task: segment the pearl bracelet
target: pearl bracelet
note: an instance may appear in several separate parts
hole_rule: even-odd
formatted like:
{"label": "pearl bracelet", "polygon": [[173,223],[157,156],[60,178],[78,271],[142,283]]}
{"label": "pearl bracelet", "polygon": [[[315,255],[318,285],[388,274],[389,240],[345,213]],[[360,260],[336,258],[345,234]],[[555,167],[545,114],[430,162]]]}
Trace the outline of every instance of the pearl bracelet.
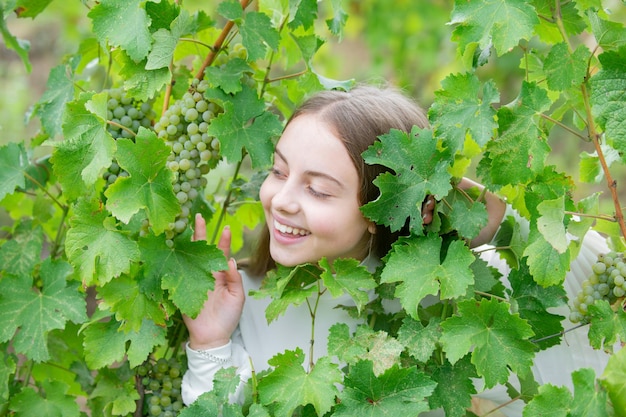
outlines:
{"label": "pearl bracelet", "polygon": [[196,351],[200,357],[207,360],[221,365],[225,365],[231,361],[231,357],[223,358],[224,357],[219,357],[213,354],[206,350],[199,350],[201,351]]}

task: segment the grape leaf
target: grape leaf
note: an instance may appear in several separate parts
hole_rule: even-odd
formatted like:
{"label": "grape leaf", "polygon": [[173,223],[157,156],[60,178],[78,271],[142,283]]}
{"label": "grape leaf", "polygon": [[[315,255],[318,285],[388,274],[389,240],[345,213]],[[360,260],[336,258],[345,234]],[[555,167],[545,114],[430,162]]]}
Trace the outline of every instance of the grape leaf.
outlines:
{"label": "grape leaf", "polygon": [[217,12],[224,17],[229,20],[236,21],[240,21],[243,16],[243,9],[239,1],[235,0],[227,0],[220,2],[217,8]]}
{"label": "grape leaf", "polygon": [[450,362],[454,364],[471,350],[471,362],[475,365],[478,375],[484,377],[486,387],[490,388],[499,383],[504,383],[508,380],[509,368],[518,374],[525,375],[530,369],[536,348],[528,339],[534,334],[529,324],[522,319],[517,314],[513,315],[508,311],[510,307],[508,303],[485,299],[478,301],[472,299],[458,302],[458,315],[450,317],[442,323],[443,334],[440,340]]}
{"label": "grape leaf", "polygon": [[451,163],[448,152],[439,150],[431,131],[414,127],[409,135],[401,131],[393,129],[387,134],[383,135],[362,154],[366,163],[383,165],[394,170],[395,175],[389,172],[379,175],[373,182],[380,189],[381,195],[375,200],[364,205],[361,209],[365,216],[378,223],[389,226],[394,231],[400,230],[405,224],[408,214],[410,229],[417,234],[423,234],[422,229],[421,204],[427,195],[432,195],[439,199],[446,195],[451,188],[451,177],[447,170]]}
{"label": "grape leaf", "polygon": [[606,300],[596,300],[593,304],[588,306],[590,322],[590,326],[588,334],[591,346],[598,349],[612,350],[612,346],[617,340],[626,341],[626,312],[620,306],[615,313]]}
{"label": "grape leaf", "polygon": [[609,141],[622,154],[622,160],[626,162],[626,110],[623,104],[623,98],[626,94],[626,72],[623,65],[626,60],[626,46],[622,46],[618,51],[610,51],[602,53],[599,58],[603,68],[591,77],[590,82],[592,87],[590,100],[592,105],[592,112],[597,119],[598,123],[604,130]]}
{"label": "grape leaf", "polygon": [[[135,384],[134,373],[131,372],[128,366],[128,362],[124,362],[120,367],[103,368],[98,370],[95,387],[88,398],[93,399],[101,399],[105,405],[101,406],[105,414],[112,415],[127,415],[136,411],[137,405],[136,401],[140,398]],[[96,408],[92,405],[91,409]]]}
{"label": "grape leaf", "polygon": [[44,236],[42,227],[38,225],[34,225],[32,221],[27,220],[23,222],[19,222],[13,233],[10,240],[6,241],[0,248],[0,270],[26,281],[31,285],[34,268],[40,263],[42,254]]}
{"label": "grape leaf", "polygon": [[590,23],[591,29],[598,44],[605,50],[614,50],[626,45],[626,29],[622,23],[605,20],[601,19],[600,15],[592,10],[588,10],[586,15]]}
{"label": "grape leaf", "polygon": [[146,295],[136,281],[127,275],[124,275],[116,279],[99,288],[98,295],[101,300],[100,308],[103,309],[107,308],[114,312],[116,320],[120,323],[120,330],[138,332],[142,325],[143,319],[146,318],[161,326],[166,326],[166,320],[165,313],[159,304]]}
{"label": "grape leaf", "polygon": [[155,347],[166,344],[166,335],[167,329],[157,325],[153,322],[144,318],[140,331],[121,331],[120,323],[113,319],[106,322],[102,321],[90,323],[84,330],[84,339],[85,359],[90,369],[98,369],[109,366],[116,362],[125,360],[123,356],[127,355],[129,366],[133,368],[144,362]]}
{"label": "grape leaf", "polygon": [[547,56],[544,63],[544,70],[546,74],[548,87],[553,90],[562,91],[572,87],[581,86],[587,73],[587,61],[591,54],[588,48],[584,45],[580,45],[570,54],[567,43],[560,43],[553,46]]}
{"label": "grape leaf", "polygon": [[252,68],[242,58],[233,58],[221,67],[210,66],[206,70],[207,78],[210,79],[213,84],[221,88],[226,93],[231,94],[236,93],[242,90],[241,79],[244,73],[248,72],[252,72]]}
{"label": "grape leaf", "polygon": [[13,397],[10,405],[10,409],[15,412],[15,417],[30,417],[34,415],[56,417],[81,417],[81,412],[75,396],[68,394],[69,386],[62,382],[47,380],[42,381],[41,393],[37,393],[33,388],[27,387]]}
{"label": "grape leaf", "polygon": [[0,404],[7,404],[11,394],[10,390],[9,381],[13,381],[13,377],[16,371],[16,363],[15,356],[8,353],[7,349],[4,345],[0,351]]}
{"label": "grape leaf", "polygon": [[[151,47],[150,20],[146,12],[142,7],[144,0],[103,0],[96,4],[88,13],[88,17],[92,19],[93,25],[93,32],[102,44],[106,44],[107,40],[112,46],[118,46],[125,50],[134,61],[138,62],[147,57]],[[120,22],[124,22],[122,28]]]}
{"label": "grape leaf", "polygon": [[324,270],[321,276],[324,283],[334,298],[341,296],[345,292],[349,294],[354,301],[358,311],[360,313],[365,305],[369,302],[369,294],[368,290],[374,289],[377,284],[372,275],[364,266],[360,266],[358,261],[354,259],[338,259],[333,262],[332,269],[326,258],[320,260],[320,265]]}
{"label": "grape leaf", "polygon": [[563,254],[567,250],[568,246],[564,222],[565,200],[563,195],[558,198],[550,200],[545,200],[538,204],[537,209],[541,216],[537,220],[537,228],[544,238],[559,254]]}
{"label": "grape leaf", "polygon": [[437,343],[441,334],[440,319],[436,317],[432,317],[425,328],[420,321],[407,316],[405,317],[399,330],[397,339],[404,345],[410,355],[421,362],[427,362],[437,347]]}
{"label": "grape leaf", "polygon": [[401,368],[396,365],[379,376],[375,376],[372,370],[373,366],[372,361],[361,361],[350,367],[349,373],[344,380],[344,388],[340,395],[340,401],[333,416],[342,417],[357,416],[361,417],[398,416],[402,415],[415,416],[430,409],[425,399],[433,392],[436,384],[415,367]]}
{"label": "grape leaf", "polygon": [[557,16],[557,11],[553,4],[548,1],[532,2],[536,10],[538,16],[545,16],[548,18],[541,18],[539,24],[535,26],[535,31],[538,36],[544,43],[551,44],[557,44],[563,40],[563,30],[570,36],[579,34],[587,28],[586,22],[579,13],[577,9],[581,1],[561,4],[558,10],[558,19]]}
{"label": "grape leaf", "polygon": [[122,66],[120,70],[120,76],[124,76],[124,87],[127,94],[141,101],[146,101],[151,99],[157,95],[163,87],[171,82],[172,75],[168,67],[165,67],[152,70],[145,69],[146,64],[146,60],[136,63],[123,51],[118,51],[114,55]]}
{"label": "grape leaf", "polygon": [[149,53],[145,67],[146,70],[152,70],[167,67],[171,62],[177,45],[180,38],[184,35],[192,33],[197,30],[195,21],[190,16],[188,11],[183,9],[177,17],[172,22],[169,30],[163,28],[158,30],[152,35],[154,42],[152,49]]}
{"label": "grape leaf", "polygon": [[486,226],[488,219],[488,214],[485,205],[481,202],[476,202],[469,205],[464,201],[456,200],[452,203],[452,209],[450,212],[449,218],[452,228],[458,231],[460,237],[471,239],[477,236],[482,229],[482,228]]}
{"label": "grape leaf", "polygon": [[361,360],[370,360],[373,364],[373,371],[375,375],[380,375],[398,363],[399,359],[404,347],[399,341],[394,338],[389,336],[387,332],[383,331],[375,331],[367,326],[362,325],[358,326],[354,335],[350,336],[348,326],[342,323],[337,323],[331,327],[328,339],[328,354],[337,356],[341,362],[353,364]]}
{"label": "grape leaf", "polygon": [[102,171],[111,164],[115,147],[115,141],[106,130],[107,101],[108,97],[107,92],[92,95],[88,93],[81,94],[78,100],[68,103],[64,116],[63,131],[66,140],[58,143],[54,142],[55,147],[51,160],[56,175],[63,188],[64,194],[70,199],[76,199],[92,191],[92,187],[100,177]]}
{"label": "grape leaf", "polygon": [[527,262],[530,268],[530,272],[537,283],[545,287],[562,284],[570,265],[570,253],[569,249],[561,254],[535,230],[531,229],[528,245],[524,251],[524,257],[527,257]]}
{"label": "grape leaf", "polygon": [[6,145],[0,147],[0,202],[8,194],[12,194],[16,188],[24,188],[26,184],[24,173],[28,164],[28,158],[23,143],[15,143],[11,142]]}
{"label": "grape leaf", "polygon": [[[588,183],[600,183],[604,178],[604,173],[597,151],[592,152],[594,153],[581,152],[581,158],[579,168],[579,177],[580,181]],[[601,143],[600,145],[607,167],[611,168],[613,164],[620,161],[620,155],[618,151],[605,143]]]}
{"label": "grape leaf", "polygon": [[[428,236],[413,238],[404,244],[396,244],[382,273],[381,278],[381,283],[402,282],[397,286],[395,295],[399,298],[404,308],[411,317],[418,319],[417,312],[420,301],[427,295],[435,295],[440,294],[441,298],[455,298],[465,294],[467,287],[473,283],[473,276],[470,266],[474,260],[474,256],[466,245],[460,240],[453,241],[448,248],[445,258],[440,262],[442,241],[440,236],[430,233]],[[421,262],[414,262],[417,258]]]}
{"label": "grape leaf", "polygon": [[280,266],[275,270],[269,272],[263,281],[260,289],[256,291],[251,291],[250,295],[258,299],[269,297],[273,299],[265,310],[266,318],[269,324],[286,311],[290,305],[300,305],[310,296],[315,295],[318,291],[318,287],[312,284],[317,282],[322,271],[316,266],[309,264],[298,265],[294,268],[288,268]]}
{"label": "grape leaf", "polygon": [[96,284],[102,285],[112,279],[130,271],[131,263],[140,261],[140,253],[136,241],[132,240],[127,234],[118,229],[115,221],[103,207],[98,200],[90,199],[83,199],[76,203],[74,215],[70,221],[71,227],[66,234],[66,251],[69,261],[74,267],[85,286]]}
{"label": "grape leaf", "polygon": [[0,343],[13,338],[13,346],[17,352],[25,354],[29,358],[36,362],[49,360],[49,353],[47,345],[47,334],[54,329],[62,329],[68,320],[78,324],[87,319],[86,313],[85,300],[77,290],[78,284],[74,282],[68,285],[66,279],[72,271],[68,263],[61,261],[53,261],[49,257],[41,263],[40,276],[43,282],[42,292],[33,291],[31,282],[6,279],[0,280],[0,322],[4,323],[0,328]]}
{"label": "grape leaf", "polygon": [[470,407],[472,399],[472,395],[477,393],[472,378],[477,378],[475,367],[471,364],[469,355],[466,355],[453,365],[446,360],[442,366],[435,368],[432,377],[437,384],[432,396],[428,399],[432,410],[441,406],[444,410],[446,416],[462,416],[466,414],[466,409]]}
{"label": "grape leaf", "polygon": [[225,270],[229,267],[222,251],[214,245],[209,245],[204,241],[191,242],[188,232],[176,238],[173,249],[167,246],[163,237],[149,236],[139,241],[141,253],[146,265],[146,278],[161,280],[163,289],[168,290],[170,299],[183,313],[193,317],[197,315],[207,299],[207,291],[214,289],[214,279],[211,272]]}
{"label": "grape leaf", "polygon": [[54,137],[62,131],[61,123],[66,106],[74,97],[75,86],[73,76],[77,64],[76,60],[72,60],[67,64],[59,65],[51,69],[47,82],[45,91],[34,107],[34,114],[38,116],[41,122],[43,130],[51,137]]}
{"label": "grape leaf", "polygon": [[499,94],[494,83],[490,81],[484,84],[481,91],[480,81],[475,74],[468,74],[450,75],[441,82],[443,89],[435,92],[435,101],[428,111],[429,118],[433,121],[433,128],[436,135],[443,138],[444,144],[453,154],[463,149],[467,133],[482,148],[493,136],[497,128],[495,117],[496,112],[492,105],[500,100]]}
{"label": "grape leaf", "polygon": [[348,14],[343,9],[341,0],[331,0],[332,9],[333,11],[332,18],[327,19],[326,22],[327,26],[332,34],[336,36],[340,39],[342,38],[343,32],[346,22],[348,18]]}
{"label": "grape leaf", "polygon": [[571,406],[571,415],[576,416],[606,416],[610,415],[607,409],[607,394],[605,391],[596,389],[596,376],[594,370],[590,368],[582,368],[572,372],[572,380],[574,388],[574,400]]}
{"label": "grape leaf", "polygon": [[551,384],[546,384],[539,387],[539,391],[526,406],[524,409],[524,415],[530,416],[555,417],[569,417],[569,407],[572,402],[572,396],[569,390],[564,387],[557,387]]}
{"label": "grape leaf", "polygon": [[[128,223],[133,215],[143,209],[146,213],[151,227],[157,235],[162,233],[175,218],[180,209],[172,188],[172,181],[173,173],[165,165],[168,156],[170,151],[163,141],[158,139],[153,131],[140,127],[134,142],[129,139],[117,139],[118,151],[116,155],[119,166],[128,172],[129,176],[120,178],[104,192],[107,198],[106,207],[112,214],[123,222]],[[150,158],[145,157],[150,154]]]}
{"label": "grape leaf", "polygon": [[273,150],[272,138],[280,134],[282,126],[276,115],[265,110],[265,104],[250,87],[244,85],[241,91],[233,96],[226,95],[219,90],[215,89],[208,90],[204,95],[208,98],[216,99],[223,102],[224,112],[210,122],[208,134],[219,138],[222,153],[230,163],[236,163],[242,159],[242,148],[245,148],[250,155],[253,168],[267,167],[270,163]]}
{"label": "grape leaf", "polygon": [[[558,307],[566,304],[566,295],[565,291],[561,285],[555,285],[547,287],[540,286],[530,277],[530,273],[526,263],[522,262],[519,268],[512,270],[508,277],[511,288],[510,293],[511,299],[511,303],[515,302],[517,306],[517,311],[522,319],[526,320],[533,330],[537,339],[560,333],[563,329],[561,323],[564,317],[548,312],[551,307]],[[553,337],[537,343],[542,350],[559,343],[560,337]]]}
{"label": "grape leaf", "polygon": [[623,383],[626,379],[626,349],[622,348],[617,352],[609,357],[607,365],[599,379],[602,386],[606,389],[616,411],[617,410],[626,410],[626,384]]}
{"label": "grape leaf", "polygon": [[0,34],[1,32],[5,44],[8,49],[13,49],[21,59],[28,73],[30,73],[32,69],[28,54],[30,49],[30,42],[26,40],[20,39],[10,33],[7,23],[6,16],[13,11],[14,4],[12,8],[11,2],[7,4],[0,4]]}
{"label": "grape leaf", "polygon": [[331,363],[328,357],[319,358],[308,374],[302,366],[305,355],[299,348],[294,351],[287,351],[272,358],[269,362],[275,369],[259,381],[258,387],[261,403],[265,405],[276,403],[276,415],[291,415],[297,406],[311,404],[315,407],[318,416],[325,415],[335,403],[335,398],[338,392],[335,384],[341,382],[342,375],[336,364]]}
{"label": "grape leaf", "polygon": [[301,26],[306,30],[312,27],[318,15],[318,6],[316,0],[300,0],[291,5],[292,9],[297,6],[296,11],[290,10],[291,19],[288,24],[290,29],[294,30]]}
{"label": "grape leaf", "polygon": [[456,25],[452,37],[459,42],[460,48],[463,52],[470,43],[477,42],[481,49],[486,49],[493,44],[498,56],[505,54],[518,44],[521,39],[529,40],[533,35],[533,27],[539,23],[536,11],[527,0],[487,0],[479,2],[470,2],[463,0],[456,0],[452,11],[450,24]]}
{"label": "grape leaf", "polygon": [[280,38],[280,34],[272,25],[271,19],[266,14],[259,12],[251,11],[246,13],[244,19],[239,25],[243,45],[247,51],[249,61],[255,61],[259,59],[264,58],[268,47],[273,51],[277,51]]}

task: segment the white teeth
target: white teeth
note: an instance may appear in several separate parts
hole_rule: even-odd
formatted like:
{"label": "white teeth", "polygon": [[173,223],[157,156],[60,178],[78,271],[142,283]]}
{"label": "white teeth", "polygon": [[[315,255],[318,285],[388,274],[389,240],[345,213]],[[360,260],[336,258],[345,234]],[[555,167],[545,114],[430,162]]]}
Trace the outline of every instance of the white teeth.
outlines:
{"label": "white teeth", "polygon": [[304,236],[309,234],[309,232],[303,229],[296,228],[294,227],[281,224],[274,220],[274,227],[282,233],[297,235]]}

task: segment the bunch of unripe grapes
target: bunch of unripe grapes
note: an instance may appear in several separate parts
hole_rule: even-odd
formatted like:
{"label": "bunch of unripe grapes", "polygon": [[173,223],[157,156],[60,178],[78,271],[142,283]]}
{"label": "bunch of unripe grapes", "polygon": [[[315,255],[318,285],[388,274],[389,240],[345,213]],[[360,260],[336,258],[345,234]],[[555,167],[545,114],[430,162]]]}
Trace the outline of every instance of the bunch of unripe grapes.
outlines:
{"label": "bunch of unripe grapes", "polygon": [[153,417],[172,417],[177,416],[180,411],[184,406],[182,401],[181,390],[183,371],[180,361],[173,357],[168,360],[164,358],[160,358],[156,362],[143,364],[136,368],[136,373],[141,379],[145,394],[144,401],[143,415]]}
{"label": "bunch of unripe grapes", "polygon": [[571,301],[571,306],[570,321],[574,323],[584,322],[588,322],[588,307],[597,300],[605,300],[612,304],[618,299],[626,296],[626,265],[624,252],[611,252],[610,253],[598,255],[597,260],[592,266],[592,273],[582,284],[582,288],[576,298]]}
{"label": "bunch of unripe grapes", "polygon": [[224,110],[215,103],[205,99],[204,94],[208,87],[208,82],[204,80],[200,81],[196,79],[192,83],[190,90],[179,100],[175,101],[164,113],[158,122],[153,127],[159,138],[163,139],[171,150],[166,166],[174,173],[173,189],[182,210],[166,231],[166,243],[172,247],[174,237],[182,233],[187,229],[193,203],[207,183],[203,175],[216,165],[219,158],[220,141],[215,137],[211,136],[207,133],[211,120]]}
{"label": "bunch of unripe grapes", "polygon": [[[107,91],[109,98],[107,102],[107,120],[111,123],[107,123],[107,130],[114,139],[123,138],[134,138],[140,127],[150,128],[155,117],[155,113],[150,102],[144,102],[138,101],[126,95],[122,88],[114,88]],[[103,175],[108,184],[112,184],[119,176],[128,176],[127,172],[120,168],[116,161],[114,161]]]}

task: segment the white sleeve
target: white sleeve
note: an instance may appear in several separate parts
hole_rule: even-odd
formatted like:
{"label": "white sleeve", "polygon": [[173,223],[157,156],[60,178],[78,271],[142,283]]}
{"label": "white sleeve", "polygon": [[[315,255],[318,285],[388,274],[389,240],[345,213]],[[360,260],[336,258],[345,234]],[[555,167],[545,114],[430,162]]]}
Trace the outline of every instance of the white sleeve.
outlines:
{"label": "white sleeve", "polygon": [[181,389],[182,398],[185,405],[189,405],[195,401],[198,397],[204,393],[212,390],[213,386],[213,380],[216,374],[220,369],[232,367],[236,367],[241,381],[235,393],[230,396],[229,402],[234,403],[243,403],[244,398],[243,387],[252,374],[252,368],[250,362],[249,356],[244,347],[237,329],[228,344],[216,348],[203,351],[197,351],[190,348],[188,342],[186,345],[186,351],[188,364],[188,368],[183,377]]}

